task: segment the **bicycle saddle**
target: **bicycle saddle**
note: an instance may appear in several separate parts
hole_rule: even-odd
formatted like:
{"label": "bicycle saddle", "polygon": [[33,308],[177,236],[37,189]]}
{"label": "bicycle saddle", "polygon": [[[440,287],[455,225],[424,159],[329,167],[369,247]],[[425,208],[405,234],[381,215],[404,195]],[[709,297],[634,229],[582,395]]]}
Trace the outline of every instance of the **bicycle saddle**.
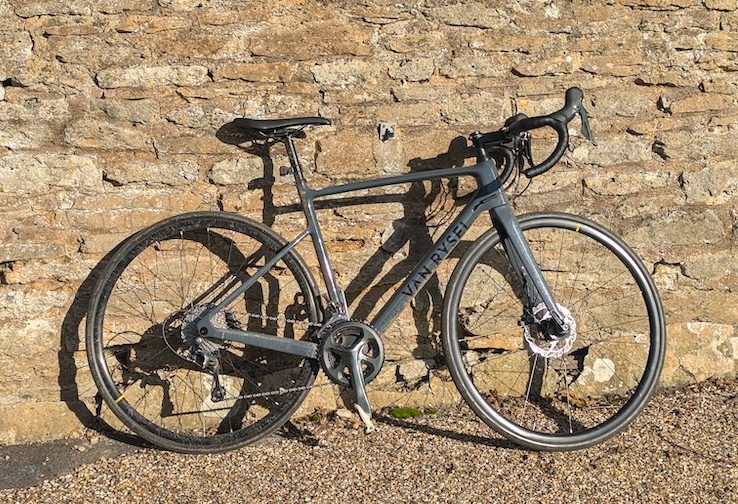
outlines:
{"label": "bicycle saddle", "polygon": [[234,119],[233,124],[237,126],[250,130],[256,130],[262,132],[270,132],[290,127],[295,127],[313,125],[330,125],[331,121],[327,119],[319,117],[303,117],[299,118],[294,118],[271,120],[261,120],[245,118],[240,118]]}

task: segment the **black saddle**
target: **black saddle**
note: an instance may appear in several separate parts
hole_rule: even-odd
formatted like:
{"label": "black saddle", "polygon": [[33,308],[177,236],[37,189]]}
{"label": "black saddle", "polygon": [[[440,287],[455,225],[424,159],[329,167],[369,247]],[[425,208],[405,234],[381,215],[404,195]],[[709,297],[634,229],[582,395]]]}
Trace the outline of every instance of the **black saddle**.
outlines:
{"label": "black saddle", "polygon": [[257,131],[266,135],[286,133],[289,128],[297,128],[312,125],[331,125],[330,120],[319,117],[303,117],[301,118],[295,118],[271,120],[261,120],[245,118],[240,118],[234,119],[233,124],[238,127],[253,131]]}

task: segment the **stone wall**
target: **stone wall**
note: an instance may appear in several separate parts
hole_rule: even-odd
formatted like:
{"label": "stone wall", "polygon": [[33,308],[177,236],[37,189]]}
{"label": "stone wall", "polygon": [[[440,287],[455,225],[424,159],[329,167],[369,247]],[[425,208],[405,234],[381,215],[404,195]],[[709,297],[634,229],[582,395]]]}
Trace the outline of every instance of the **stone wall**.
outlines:
{"label": "stone wall", "polygon": [[[215,138],[216,131],[233,117],[325,116],[334,126],[315,129],[299,145],[315,186],[463,162],[464,139],[472,130],[494,130],[517,109],[533,115],[561,107],[564,88],[578,84],[585,92],[598,147],[574,138],[563,163],[533,183],[517,202],[518,210],[552,209],[584,214],[620,233],[640,253],[657,280],[667,313],[670,342],[663,382],[670,386],[735,374],[738,351],[738,176],[738,13],[735,0],[610,0],[607,5],[584,1],[523,0],[508,2],[396,1],[90,0],[0,0],[0,431],[0,442],[9,443],[77,435],[92,417],[94,389],[85,370],[83,319],[94,267],[121,240],[137,229],[173,214],[199,209],[233,210],[269,223],[285,236],[293,236],[303,224],[300,214],[276,211],[297,200],[290,178],[277,176],[285,154],[274,148],[270,163]],[[464,180],[393,188],[389,201],[320,211],[339,277],[359,318],[369,317],[364,297],[370,288],[381,296],[400,280],[406,257],[417,258],[457,208],[454,198],[468,189]],[[386,337],[399,379],[429,374],[423,355],[433,356],[434,319],[453,261],[415,306],[420,317],[407,311]],[[376,132],[379,121],[397,123],[397,139],[381,143]],[[340,401],[323,391],[312,403],[335,407]]]}

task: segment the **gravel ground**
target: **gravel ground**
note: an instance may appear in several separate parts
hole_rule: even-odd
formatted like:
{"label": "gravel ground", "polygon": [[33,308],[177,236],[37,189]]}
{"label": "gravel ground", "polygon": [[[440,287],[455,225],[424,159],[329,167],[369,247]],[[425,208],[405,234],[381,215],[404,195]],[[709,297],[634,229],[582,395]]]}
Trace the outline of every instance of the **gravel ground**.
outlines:
{"label": "gravel ground", "polygon": [[367,437],[348,420],[337,419],[296,425],[258,445],[220,455],[190,456],[145,449],[84,465],[69,474],[33,487],[0,491],[0,503],[119,502],[186,502],[191,503],[280,502],[626,502],[738,502],[738,381],[724,381],[660,393],[626,432],[597,447],[576,452],[560,453],[529,452],[515,447],[491,433],[465,406],[447,413],[407,420],[380,418],[381,431]]}

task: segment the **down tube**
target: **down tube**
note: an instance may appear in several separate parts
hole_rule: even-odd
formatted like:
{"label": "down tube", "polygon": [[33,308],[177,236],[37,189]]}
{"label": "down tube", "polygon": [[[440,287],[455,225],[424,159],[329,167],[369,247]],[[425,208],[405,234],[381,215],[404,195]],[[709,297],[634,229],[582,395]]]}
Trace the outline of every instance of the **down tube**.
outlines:
{"label": "down tube", "polygon": [[380,311],[370,324],[380,333],[383,333],[405,307],[417,294],[434,274],[437,268],[443,260],[447,258],[460,242],[463,236],[479,215],[486,205],[480,204],[474,199],[464,209],[414,269],[409,275],[402,286],[395,292],[387,303]]}

